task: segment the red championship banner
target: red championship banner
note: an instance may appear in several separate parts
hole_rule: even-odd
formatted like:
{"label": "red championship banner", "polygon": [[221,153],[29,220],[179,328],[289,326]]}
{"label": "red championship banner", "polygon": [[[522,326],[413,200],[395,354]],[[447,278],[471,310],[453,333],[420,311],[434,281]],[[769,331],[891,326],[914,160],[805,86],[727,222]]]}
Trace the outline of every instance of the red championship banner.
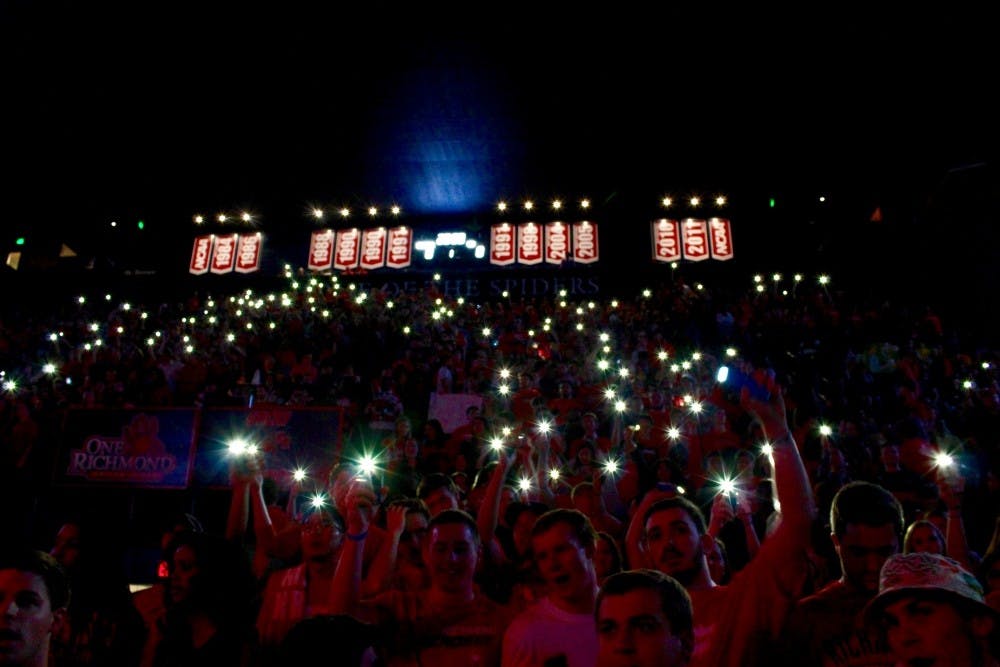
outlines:
{"label": "red championship banner", "polygon": [[716,218],[711,218],[708,223],[710,236],[710,244],[711,256],[717,260],[729,260],[733,258],[733,249],[731,231],[731,224],[728,219]]}
{"label": "red championship banner", "polygon": [[310,242],[307,269],[313,271],[325,271],[331,269],[333,262],[333,253],[335,236],[335,232],[331,229],[317,230],[312,232]]}
{"label": "red championship banner", "polygon": [[490,264],[502,266],[513,264],[515,260],[515,247],[516,227],[508,223],[503,223],[491,226],[490,253]]}
{"label": "red championship banner", "polygon": [[385,227],[365,229],[362,235],[361,254],[361,267],[364,269],[375,269],[384,267],[386,263],[386,244],[387,236]]}
{"label": "red championship banner", "polygon": [[209,266],[214,246],[214,235],[203,235],[195,238],[189,269],[190,273],[197,275],[201,275],[206,274],[209,270]]}
{"label": "red championship banner", "polygon": [[234,233],[229,235],[217,236],[211,262],[210,271],[215,274],[222,274],[232,272],[235,266],[238,234]]}
{"label": "red championship banner", "polygon": [[258,232],[257,233],[240,235],[236,257],[236,264],[235,271],[238,273],[251,273],[259,270],[261,259],[262,233]]}
{"label": "red championship banner", "polygon": [[599,258],[599,249],[597,225],[587,221],[583,221],[578,223],[574,223],[572,227],[573,245],[573,258],[575,262],[588,264],[596,262]]}
{"label": "red championship banner", "polygon": [[533,222],[526,222],[519,225],[518,242],[518,263],[526,265],[534,265],[543,262],[542,237],[542,230],[541,226]]}
{"label": "red championship banner", "polygon": [[544,228],[545,263],[560,264],[567,260],[569,248],[569,227],[561,221],[547,223]]}
{"label": "red championship banner", "polygon": [[681,259],[680,227],[677,220],[661,219],[652,223],[653,260],[661,262],[673,262]]}
{"label": "red championship banner", "polygon": [[388,248],[387,267],[398,269],[409,267],[411,262],[412,231],[409,227],[400,227],[390,229],[388,233]]}
{"label": "red championship banner", "polygon": [[335,245],[336,249],[334,261],[334,268],[341,270],[353,269],[358,267],[360,262],[360,231],[356,228],[338,231]]}
{"label": "red championship banner", "polygon": [[682,245],[684,258],[693,261],[701,261],[709,258],[708,239],[708,228],[707,221],[692,218],[688,218],[681,222],[682,237],[683,241]]}

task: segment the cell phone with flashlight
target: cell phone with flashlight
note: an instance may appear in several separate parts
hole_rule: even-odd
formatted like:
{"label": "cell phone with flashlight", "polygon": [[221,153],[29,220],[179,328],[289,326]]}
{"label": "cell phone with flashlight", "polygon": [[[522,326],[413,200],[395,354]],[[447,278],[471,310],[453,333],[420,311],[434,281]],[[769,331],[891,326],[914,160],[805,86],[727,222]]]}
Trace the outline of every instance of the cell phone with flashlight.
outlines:
{"label": "cell phone with flashlight", "polygon": [[738,392],[745,387],[749,390],[750,396],[757,400],[765,402],[770,400],[771,394],[769,390],[760,384],[749,374],[738,368],[723,365],[718,368],[716,381]]}
{"label": "cell phone with flashlight", "polygon": [[736,514],[740,503],[741,497],[740,491],[735,488],[726,494],[728,500],[731,508],[734,514]]}

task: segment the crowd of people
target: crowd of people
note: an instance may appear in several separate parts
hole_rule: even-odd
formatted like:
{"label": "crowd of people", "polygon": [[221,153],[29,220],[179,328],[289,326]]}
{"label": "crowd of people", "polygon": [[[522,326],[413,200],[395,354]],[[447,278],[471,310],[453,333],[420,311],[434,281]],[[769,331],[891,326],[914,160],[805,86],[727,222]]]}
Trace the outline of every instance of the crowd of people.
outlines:
{"label": "crowd of people", "polygon": [[[784,288],[763,278],[738,286],[707,286],[678,275],[670,282],[616,298],[561,294],[480,302],[447,295],[433,285],[407,295],[358,290],[348,279],[292,275],[283,291],[193,295],[160,303],[129,303],[110,294],[24,308],[0,319],[0,454],[9,528],[0,559],[0,665],[273,666],[311,660],[336,664],[627,667],[702,665],[1000,665],[1000,483],[998,358],[924,304],[862,298],[809,279]],[[335,407],[344,422],[343,436],[307,482],[273,469],[268,451],[242,453],[231,461],[226,510],[209,517],[193,507],[159,516],[161,563],[147,587],[131,590],[124,563],[129,531],[94,519],[84,492],[48,522],[39,517],[66,411],[84,409],[218,408]],[[428,406],[455,395],[463,399],[465,422],[446,428]]]}

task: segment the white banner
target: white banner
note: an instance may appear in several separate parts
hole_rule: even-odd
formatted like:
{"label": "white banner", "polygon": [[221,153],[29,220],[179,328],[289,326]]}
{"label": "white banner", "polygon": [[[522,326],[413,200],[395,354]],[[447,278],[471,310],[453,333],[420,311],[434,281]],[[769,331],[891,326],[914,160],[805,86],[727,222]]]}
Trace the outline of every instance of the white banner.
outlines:
{"label": "white banner", "polygon": [[718,260],[729,260],[733,258],[733,250],[731,230],[731,225],[729,219],[713,218],[709,219],[710,247],[712,258]]}
{"label": "white banner", "polygon": [[201,275],[206,274],[209,270],[210,262],[214,247],[214,235],[203,235],[195,238],[192,254],[189,266],[190,273],[197,275]]}
{"label": "white banner", "polygon": [[309,249],[307,268],[312,271],[324,271],[332,269],[335,232],[331,229],[317,230],[312,232]]}
{"label": "white banner", "polygon": [[575,262],[588,264],[596,262],[599,258],[599,249],[597,225],[586,221],[573,224],[573,258]]}
{"label": "white banner", "polygon": [[262,243],[262,234],[259,232],[251,234],[244,234],[239,236],[236,257],[236,265],[235,269],[237,273],[249,273],[257,271],[260,267]]}
{"label": "white banner", "polygon": [[688,218],[681,223],[683,256],[690,261],[701,261],[709,258],[707,221],[698,219]]}
{"label": "white banner", "polygon": [[389,229],[387,266],[398,269],[410,266],[411,258],[412,231],[409,227],[400,227]]}
{"label": "white banner", "polygon": [[534,265],[539,264],[543,261],[542,238],[542,230],[540,226],[533,222],[525,222],[518,225],[518,263],[525,265]]}
{"label": "white banner", "polygon": [[362,235],[362,244],[361,267],[365,269],[375,269],[384,267],[386,263],[386,244],[387,236],[385,227],[365,229]]}
{"label": "white banner", "polygon": [[516,236],[516,228],[508,223],[503,223],[491,226],[490,253],[490,263],[494,265],[503,266],[513,264],[515,260]]}
{"label": "white banner", "polygon": [[360,231],[356,228],[341,230],[336,235],[335,249],[334,268],[338,270],[345,270],[358,268],[360,261]]}
{"label": "white banner", "polygon": [[234,233],[229,235],[219,236],[215,237],[215,245],[212,258],[210,271],[215,274],[224,274],[234,271],[237,247],[238,234]]}
{"label": "white banner", "polygon": [[652,223],[653,259],[660,262],[673,262],[681,259],[680,229],[677,220],[661,219]]}

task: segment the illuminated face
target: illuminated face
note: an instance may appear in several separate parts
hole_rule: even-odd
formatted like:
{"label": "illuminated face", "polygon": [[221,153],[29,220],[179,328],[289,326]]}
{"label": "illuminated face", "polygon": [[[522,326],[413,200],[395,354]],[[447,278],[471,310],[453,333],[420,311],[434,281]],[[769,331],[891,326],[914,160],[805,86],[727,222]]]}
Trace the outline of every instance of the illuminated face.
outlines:
{"label": "illuminated face", "polygon": [[650,516],[645,525],[645,540],[648,559],[652,567],[678,579],[683,585],[688,585],[705,564],[702,538],[696,524],[687,511],[677,506],[655,512]]}
{"label": "illuminated face", "polygon": [[459,509],[458,498],[446,487],[442,487],[432,491],[424,500],[432,517],[435,516],[445,509]]}
{"label": "illuminated face", "polygon": [[612,547],[609,543],[607,539],[597,539],[593,558],[594,568],[600,582],[612,573],[615,566],[616,557]]}
{"label": "illuminated face", "polygon": [[61,526],[57,533],[52,547],[50,553],[63,567],[70,569],[74,568],[79,561],[81,550],[81,531],[78,525],[71,523],[66,523]]}
{"label": "illuminated face", "polygon": [[659,594],[649,589],[635,589],[620,595],[607,595],[602,599],[597,615],[597,627],[599,646],[597,664],[601,667],[682,667],[687,664],[691,646],[691,639],[685,640],[673,634],[669,621],[663,611]]}
{"label": "illuminated face", "polygon": [[880,570],[888,557],[899,552],[899,542],[891,523],[878,526],[851,523],[847,525],[845,533],[842,537],[832,536],[833,541],[840,560],[843,576],[846,582],[858,589],[873,593],[878,590]]}
{"label": "illuminated face", "polygon": [[705,552],[710,575],[713,581],[718,584],[723,583],[725,578],[726,566],[725,560],[718,542],[713,542],[712,546]]}
{"label": "illuminated face", "polygon": [[181,545],[173,552],[170,573],[170,599],[175,604],[183,602],[192,596],[194,589],[195,578],[200,572],[197,556],[192,547],[188,545]]}
{"label": "illuminated face", "polygon": [[531,545],[531,532],[538,517],[533,511],[524,510],[519,513],[512,528],[513,536],[516,550],[519,554],[523,554],[527,553]]}
{"label": "illuminated face", "polygon": [[885,467],[892,469],[899,465],[900,459],[900,455],[899,448],[894,445],[887,445],[882,447],[881,452],[881,459]]}
{"label": "illuminated face", "polygon": [[445,593],[463,593],[471,591],[473,584],[473,579],[478,561],[478,546],[471,528],[465,524],[455,523],[435,526],[430,530],[424,549],[424,560],[431,578],[431,585]]}
{"label": "illuminated face", "polygon": [[359,512],[365,515],[369,524],[370,524],[374,515],[376,507],[376,496],[370,482],[362,478],[356,478],[350,485],[348,489],[348,497],[353,498]]}
{"label": "illuminated face", "polygon": [[428,530],[428,520],[422,513],[411,511],[406,514],[404,532],[400,539],[400,554],[411,563],[422,563],[421,550],[426,538]]}
{"label": "illuminated face", "polygon": [[906,596],[886,606],[882,618],[890,650],[898,664],[954,667],[973,664],[973,632],[982,631],[976,626],[986,626],[992,629],[992,622],[982,618],[970,622],[964,620],[954,606],[946,602],[921,599],[915,596]]}
{"label": "illuminated face", "polygon": [[944,553],[944,544],[941,539],[939,531],[929,525],[921,524],[911,528],[906,539],[908,551],[940,554]]}
{"label": "illuminated face", "polygon": [[564,522],[558,522],[542,533],[532,537],[532,546],[534,561],[540,575],[548,586],[549,594],[570,602],[574,602],[592,594],[597,582],[592,560],[593,551],[581,545],[570,526]]}
{"label": "illuminated face", "polygon": [[304,520],[301,532],[301,547],[303,560],[324,560],[332,557],[342,542],[342,533],[329,513],[321,511],[314,511]]}
{"label": "illuminated face", "polygon": [[64,618],[65,610],[52,610],[43,578],[36,574],[13,569],[0,569],[0,665],[22,665],[41,664],[41,656],[51,635]]}

